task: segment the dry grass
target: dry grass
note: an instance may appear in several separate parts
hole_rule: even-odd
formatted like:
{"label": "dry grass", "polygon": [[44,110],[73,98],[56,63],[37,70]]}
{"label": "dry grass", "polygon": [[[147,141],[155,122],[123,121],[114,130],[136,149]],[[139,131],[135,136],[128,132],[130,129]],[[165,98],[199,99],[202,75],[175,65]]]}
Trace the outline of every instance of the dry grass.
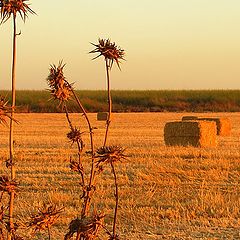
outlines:
{"label": "dry grass", "polygon": [[[125,114],[114,114],[114,118],[109,135],[109,142],[113,145],[120,145],[127,149],[126,153],[130,157],[116,166],[118,172],[120,200],[118,227],[123,239],[216,239],[240,239],[239,231],[240,227],[240,166],[240,146],[239,142],[240,130],[240,113],[219,113],[220,117],[228,117],[232,123],[232,137],[218,137],[218,148],[166,147],[163,140],[163,129],[166,122],[181,119],[182,114],[166,113],[127,113]],[[62,239],[67,230],[69,222],[81,211],[80,202],[81,188],[78,184],[78,175],[69,170],[69,158],[73,150],[65,136],[69,131],[64,114],[16,114],[16,119],[20,121],[20,125],[15,130],[15,145],[17,161],[17,175],[20,180],[20,192],[17,196],[15,206],[17,218],[23,218],[31,212],[43,202],[52,202],[60,207],[65,206],[65,210],[59,219],[59,223],[52,228],[53,239]],[[95,198],[97,207],[106,209],[106,225],[112,221],[108,216],[112,216],[114,206],[113,189],[114,181],[111,175],[111,168],[105,167]],[[5,163],[8,145],[8,129],[0,125],[0,158],[2,162],[1,172],[5,174]],[[90,114],[91,121],[96,129],[94,134],[96,143],[100,146],[105,132],[105,122],[97,121],[96,114]],[[34,239],[47,239],[47,235],[40,234]],[[82,118],[83,130],[88,131]],[[82,136],[87,139],[88,132]],[[207,116],[212,116],[208,112]]]}

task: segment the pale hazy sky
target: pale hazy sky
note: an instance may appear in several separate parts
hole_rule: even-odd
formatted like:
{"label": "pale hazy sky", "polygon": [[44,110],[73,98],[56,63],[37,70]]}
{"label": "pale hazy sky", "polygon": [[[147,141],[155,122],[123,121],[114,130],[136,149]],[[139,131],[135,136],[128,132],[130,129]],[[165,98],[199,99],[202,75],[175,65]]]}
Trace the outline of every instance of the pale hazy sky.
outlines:
{"label": "pale hazy sky", "polygon": [[[99,0],[74,0],[70,1],[62,0],[39,1],[30,0],[31,7],[38,15],[30,15],[25,24],[18,17],[18,30],[23,33],[18,37],[17,72],[17,89],[47,89],[46,80],[48,73],[49,64],[56,63],[62,59],[66,62],[65,75],[70,82],[76,82],[75,87],[79,89],[105,89],[105,72],[103,59],[91,60],[93,56],[87,53],[94,48],[89,42],[97,43],[98,38],[109,38],[126,51],[126,60],[122,64],[121,72],[114,66],[111,73],[112,83],[112,88],[119,89],[240,89],[240,0]],[[11,20],[0,26],[0,89],[10,89],[11,71],[12,21]]]}

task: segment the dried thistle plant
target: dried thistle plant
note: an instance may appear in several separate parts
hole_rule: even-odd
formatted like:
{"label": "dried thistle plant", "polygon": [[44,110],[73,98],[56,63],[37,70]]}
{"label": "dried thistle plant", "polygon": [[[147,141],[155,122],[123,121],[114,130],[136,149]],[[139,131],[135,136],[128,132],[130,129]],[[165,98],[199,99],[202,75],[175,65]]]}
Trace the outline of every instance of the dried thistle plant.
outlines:
{"label": "dried thistle plant", "polygon": [[[120,239],[116,233],[116,226],[118,203],[118,189],[117,178],[114,166],[114,163],[119,162],[127,157],[124,153],[125,149],[119,146],[106,146],[109,127],[111,119],[112,105],[112,101],[110,91],[110,82],[109,73],[115,61],[120,70],[120,60],[123,60],[124,52],[122,49],[108,39],[99,39],[99,44],[93,44],[96,48],[89,53],[100,53],[95,59],[101,56],[104,56],[106,66],[108,90],[108,108],[109,112],[106,127],[103,146],[99,148],[95,151],[93,137],[93,129],[95,129],[90,122],[88,115],[80,100],[76,94],[71,84],[66,79],[63,71],[65,64],[60,61],[58,66],[52,64],[50,68],[50,73],[47,79],[47,83],[50,88],[51,95],[62,104],[71,131],[67,133],[67,137],[70,141],[72,145],[77,145],[78,149],[78,160],[70,159],[70,167],[72,171],[80,174],[81,178],[81,185],[83,193],[81,197],[83,200],[80,216],[71,221],[68,232],[65,236],[65,240],[72,239],[76,233],[76,240],[92,240],[97,238],[100,228],[104,228],[103,222],[104,218],[104,214],[98,214],[94,211],[91,211],[92,201],[92,197],[97,188],[96,185],[96,176],[100,174],[103,170],[103,166],[105,163],[111,166],[115,184],[115,194],[114,194],[116,202],[114,212],[114,216],[112,233],[107,230],[106,231],[109,236],[109,239],[115,240]],[[78,127],[74,127],[71,121],[69,112],[68,111],[68,101],[70,98],[74,100],[83,114],[88,126],[91,150],[85,152],[91,154],[91,162],[89,180],[86,182],[85,170],[82,163],[82,157],[84,157],[83,149],[85,145],[82,139],[82,133]]]}
{"label": "dried thistle plant", "polygon": [[77,143],[79,143],[82,150],[84,147],[84,143],[82,139],[82,136],[83,132],[79,131],[81,130],[76,127],[72,127],[69,133],[67,133],[67,137],[70,141],[72,144]]}
{"label": "dried thistle plant", "polygon": [[97,161],[97,166],[101,165],[105,163],[109,163],[111,167],[114,179],[115,189],[115,194],[114,192],[115,200],[115,208],[114,213],[113,228],[112,233],[108,233],[110,236],[109,240],[118,240],[119,238],[117,234],[116,233],[116,225],[118,208],[119,198],[118,190],[118,186],[117,177],[114,165],[114,163],[119,162],[127,157],[124,153],[125,151],[125,149],[119,146],[113,146],[115,145],[111,146],[107,146],[97,149],[95,157],[95,158],[99,159]]}
{"label": "dried thistle plant", "polygon": [[101,56],[104,56],[105,60],[108,62],[108,66],[110,67],[111,70],[114,60],[117,64],[120,70],[120,66],[119,64],[121,59],[124,60],[124,50],[119,47],[113,42],[110,41],[110,39],[98,39],[99,43],[98,44],[90,43],[97,48],[93,49],[95,50],[90,51],[90,53],[99,53],[99,55],[93,58],[93,60]]}
{"label": "dried thistle plant", "polygon": [[63,211],[63,208],[58,208],[54,205],[52,204],[50,205],[44,205],[40,210],[39,208],[37,213],[30,216],[30,220],[27,224],[26,222],[26,226],[32,230],[32,235],[33,235],[37,232],[48,230],[49,240],[51,237],[50,228],[58,219]]}
{"label": "dried thistle plant", "polygon": [[95,158],[99,160],[97,160],[97,165],[104,163],[113,163],[123,160],[121,159],[126,159],[127,156],[124,153],[125,149],[124,148],[119,146],[114,146],[114,145],[112,146],[108,146],[102,147],[98,149],[97,149],[96,153]]}
{"label": "dried thistle plant", "polygon": [[52,95],[54,99],[56,99],[60,101],[60,104],[64,102],[69,100],[72,94],[72,86],[66,80],[63,73],[63,69],[65,66],[66,65],[61,62],[63,61],[60,61],[58,66],[54,65],[55,64],[51,65],[49,71],[50,71],[49,75],[47,79],[47,82],[50,88],[51,94]]}
{"label": "dried thistle plant", "polygon": [[[25,22],[28,13],[35,14],[35,13],[29,6],[26,2],[28,0],[0,0],[1,22],[0,24],[4,23],[12,17],[13,17],[13,36],[12,65],[12,69],[11,80],[12,84],[11,88],[12,92],[12,99],[10,119],[9,145],[9,159],[7,162],[10,169],[11,175],[11,181],[15,180],[16,170],[15,172],[14,155],[14,147],[13,143],[14,141],[13,137],[14,119],[14,113],[16,102],[16,37],[21,34],[17,33],[16,18],[18,13],[24,22]],[[8,235],[7,239],[10,240],[14,239],[15,235],[13,214],[14,208],[14,203],[15,191],[11,191],[9,199],[9,224]]]}
{"label": "dried thistle plant", "polygon": [[[70,159],[70,167],[72,171],[78,172],[81,176],[81,185],[83,188],[84,201],[81,216],[85,216],[88,212],[90,207],[90,202],[92,191],[92,186],[94,182],[94,155],[93,132],[93,128],[91,124],[87,113],[81,102],[75,92],[71,84],[65,78],[63,70],[65,66],[61,60],[58,65],[51,65],[50,69],[50,73],[47,79],[47,82],[50,88],[51,94],[53,98],[58,100],[62,105],[65,112],[66,116],[70,129],[70,131],[67,135],[68,139],[72,142],[72,144],[76,143],[78,147],[78,162]],[[68,111],[67,103],[71,96],[76,103],[83,114],[88,126],[90,139],[91,153],[92,162],[91,163],[90,178],[88,184],[88,188],[85,184],[84,173],[82,163],[82,152],[84,145],[81,137],[82,133],[77,127],[73,127],[73,125],[70,119]],[[86,188],[89,191],[85,191]]]}
{"label": "dried thistle plant", "polygon": [[108,133],[111,120],[112,106],[112,102],[110,86],[110,71],[115,61],[117,65],[120,70],[120,60],[124,60],[123,55],[124,57],[125,53],[124,50],[119,47],[113,42],[113,43],[108,39],[98,39],[99,43],[97,44],[93,44],[96,48],[88,53],[99,53],[99,55],[94,58],[93,59],[93,60],[101,56],[103,56],[105,60],[106,72],[107,78],[107,82],[108,102],[108,117],[106,123],[106,129],[104,141],[103,146],[105,146],[107,142]]}
{"label": "dried thistle plant", "polygon": [[15,192],[19,189],[18,186],[19,184],[18,183],[15,179],[13,180],[9,179],[9,177],[5,175],[1,176],[0,177],[0,191],[8,193],[10,195],[12,193],[17,193]]}
{"label": "dried thistle plant", "polygon": [[25,21],[27,16],[28,16],[28,13],[35,14],[35,13],[29,6],[29,4],[25,3],[29,0],[0,0],[1,13],[2,23],[7,21],[11,16],[12,14],[15,18],[18,12],[19,13],[23,21]]}
{"label": "dried thistle plant", "polygon": [[[67,133],[67,137],[70,141],[73,146],[73,144],[77,145],[78,151],[78,160],[70,159],[70,166],[71,170],[75,172],[80,174],[82,191],[83,193],[81,197],[83,201],[82,209],[80,214],[80,218],[77,218],[70,223],[69,232],[65,238],[67,239],[73,235],[76,231],[77,235],[76,240],[81,236],[81,239],[94,239],[90,236],[96,236],[100,225],[99,222],[101,218],[102,220],[102,215],[94,214],[90,213],[90,208],[92,196],[95,191],[96,187],[94,186],[95,172],[94,144],[93,143],[93,128],[88,117],[88,115],[76,94],[71,84],[69,84],[65,78],[63,70],[65,65],[60,62],[58,66],[52,65],[51,64],[50,73],[47,79],[48,86],[50,87],[51,94],[53,98],[58,100],[62,105],[65,112],[68,123],[71,131]],[[78,127],[74,127],[70,118],[70,115],[68,111],[68,99],[72,96],[82,113],[88,125],[90,141],[91,151],[90,150],[92,162],[91,162],[89,179],[88,181],[85,179],[84,170],[82,162],[82,152],[85,145],[82,139],[82,133]]]}

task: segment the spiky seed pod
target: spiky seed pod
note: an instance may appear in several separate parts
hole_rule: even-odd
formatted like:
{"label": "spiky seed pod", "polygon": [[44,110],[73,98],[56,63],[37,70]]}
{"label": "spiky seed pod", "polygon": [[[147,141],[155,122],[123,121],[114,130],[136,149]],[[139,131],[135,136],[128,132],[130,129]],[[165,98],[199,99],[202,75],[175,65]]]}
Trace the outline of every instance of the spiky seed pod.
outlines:
{"label": "spiky seed pod", "polygon": [[17,181],[15,180],[10,180],[8,176],[4,175],[2,176],[0,176],[0,191],[4,192],[8,192],[6,193],[10,194],[14,192],[15,194],[18,189],[18,185],[19,185]]}
{"label": "spiky seed pod", "polygon": [[25,21],[28,15],[29,14],[27,13],[36,14],[29,6],[30,5],[24,2],[28,1],[29,0],[0,0],[1,16],[2,20],[1,23],[3,23],[7,21],[11,16],[12,14],[15,18],[18,12],[19,13],[23,21]]}
{"label": "spiky seed pod", "polygon": [[83,149],[84,145],[82,138],[82,134],[84,133],[80,132],[80,130],[76,127],[74,127],[74,129],[73,127],[69,133],[67,133],[67,137],[72,143],[72,144],[77,142],[80,143],[80,144]]}
{"label": "spiky seed pod", "polygon": [[95,158],[99,160],[97,160],[97,165],[107,162],[108,163],[113,163],[119,161],[123,160],[121,159],[126,159],[127,156],[124,153],[125,149],[119,146],[114,146],[108,146],[102,147],[98,149],[97,149],[96,153]]}
{"label": "spiky seed pod", "polygon": [[105,216],[104,214],[95,212],[92,216],[88,217],[84,217],[80,219],[77,218],[72,221],[71,222],[69,226],[69,231],[65,236],[64,240],[68,240],[72,238],[75,233],[80,233],[80,238],[83,239],[88,240],[92,240],[96,238],[99,230],[103,225],[103,220]]}
{"label": "spiky seed pod", "polygon": [[48,78],[47,76],[47,82],[50,88],[51,96],[52,94],[53,98],[59,100],[60,102],[61,103],[69,100],[72,94],[72,85],[67,82],[64,76],[63,69],[65,66],[66,65],[61,62],[63,61],[60,61],[58,66],[54,65],[55,64],[51,65],[50,66],[49,72],[50,71]]}
{"label": "spiky seed pod", "polygon": [[108,64],[110,68],[112,67],[114,60],[117,64],[120,70],[120,64],[119,66],[120,61],[118,60],[124,60],[124,50],[117,46],[114,42],[112,44],[110,40],[111,39],[98,39],[99,43],[97,44],[90,43],[96,47],[95,49],[89,52],[90,53],[99,53],[99,55],[92,59],[95,59],[101,56],[104,56],[106,61],[108,61],[109,64]]}
{"label": "spiky seed pod", "polygon": [[25,225],[33,230],[33,233],[35,233],[38,231],[42,231],[48,229],[56,222],[63,210],[63,208],[59,208],[59,209],[54,205],[45,206],[47,205],[43,206],[43,209],[38,209],[38,213],[36,215],[32,215],[30,218],[32,219]]}

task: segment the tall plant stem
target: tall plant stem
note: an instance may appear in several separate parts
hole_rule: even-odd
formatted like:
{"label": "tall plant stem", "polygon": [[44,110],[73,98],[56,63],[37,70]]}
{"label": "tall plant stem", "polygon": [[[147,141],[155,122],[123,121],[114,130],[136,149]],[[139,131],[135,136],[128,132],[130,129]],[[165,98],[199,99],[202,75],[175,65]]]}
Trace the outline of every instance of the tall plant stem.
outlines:
{"label": "tall plant stem", "polygon": [[110,122],[111,122],[112,105],[111,93],[110,88],[110,75],[109,77],[110,66],[107,59],[105,59],[106,66],[107,82],[108,99],[108,117],[106,123],[106,129],[104,141],[103,147],[105,147],[106,146],[108,134]]}
{"label": "tall plant stem", "polygon": [[[12,68],[12,108],[10,121],[10,125],[9,144],[9,163],[11,174],[11,180],[15,179],[15,173],[14,158],[13,133],[14,123],[13,118],[14,120],[14,115],[16,99],[16,88],[15,90],[16,84],[16,35],[17,37],[16,30],[16,15],[13,15],[13,49]],[[14,230],[13,214],[14,202],[15,193],[13,191],[10,193],[9,206],[9,225],[10,229],[8,235],[8,240],[12,240],[12,234]]]}
{"label": "tall plant stem", "polygon": [[50,226],[48,226],[48,239],[51,240],[51,233]]}
{"label": "tall plant stem", "polygon": [[118,204],[119,201],[118,188],[117,178],[113,162],[111,162],[112,173],[113,173],[115,185],[115,194],[114,192],[115,198],[115,210],[114,214],[113,229],[113,237],[114,237],[113,239],[117,238],[116,237],[116,222],[117,218]]}
{"label": "tall plant stem", "polygon": [[15,107],[16,99],[16,91],[15,87],[16,85],[16,16],[14,16],[13,19],[13,48],[12,67],[12,108],[10,121],[10,125],[9,144],[9,161],[11,168],[11,178],[14,179],[15,177],[15,172],[13,166],[14,153],[13,144],[13,126],[14,120],[13,122],[14,116]]}
{"label": "tall plant stem", "polygon": [[[78,152],[78,156],[79,164],[81,168],[82,169],[83,169],[82,160],[81,156],[82,148],[80,145],[80,143],[81,142],[77,141]],[[64,108],[66,116],[69,126],[71,130],[74,130],[72,123],[70,119],[66,103],[64,103]],[[82,183],[83,187],[85,184],[84,175],[83,171],[80,172]]]}
{"label": "tall plant stem", "polygon": [[91,198],[92,187],[94,183],[94,152],[93,133],[93,129],[92,127],[86,111],[85,110],[79,99],[75,93],[73,89],[72,91],[73,95],[76,101],[84,116],[86,120],[89,130],[90,137],[91,151],[92,160],[91,165],[91,169],[89,183],[88,185],[86,194],[83,207],[82,209],[81,216],[84,217],[87,213],[89,210]]}

